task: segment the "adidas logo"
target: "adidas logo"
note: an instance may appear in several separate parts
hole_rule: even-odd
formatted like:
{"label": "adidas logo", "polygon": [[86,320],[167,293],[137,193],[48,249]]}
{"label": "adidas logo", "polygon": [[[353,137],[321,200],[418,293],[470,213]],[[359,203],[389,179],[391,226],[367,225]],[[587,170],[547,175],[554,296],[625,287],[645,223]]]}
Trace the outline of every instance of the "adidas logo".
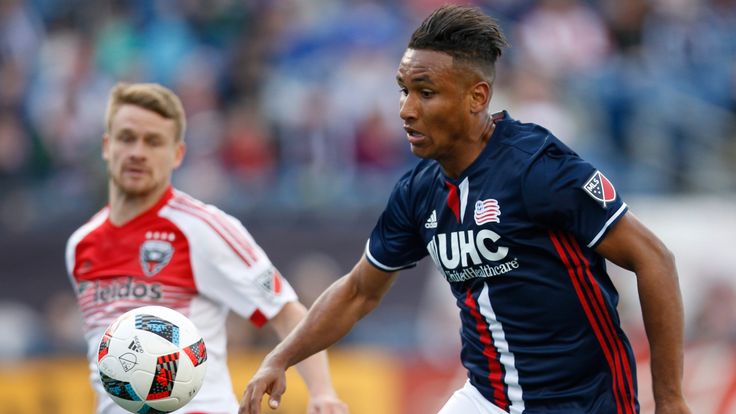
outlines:
{"label": "adidas logo", "polygon": [[425,228],[437,228],[437,219],[436,210],[433,210],[430,216],[427,220],[425,224]]}
{"label": "adidas logo", "polygon": [[137,336],[135,336],[129,345],[128,348],[138,353],[143,353],[143,349]]}

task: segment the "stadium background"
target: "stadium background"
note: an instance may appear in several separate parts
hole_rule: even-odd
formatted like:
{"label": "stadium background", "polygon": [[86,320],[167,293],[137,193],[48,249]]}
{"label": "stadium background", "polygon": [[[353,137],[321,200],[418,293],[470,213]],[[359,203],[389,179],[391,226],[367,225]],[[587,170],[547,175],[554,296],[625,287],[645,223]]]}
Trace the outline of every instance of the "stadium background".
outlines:
{"label": "stadium background", "polygon": [[[239,216],[307,303],[355,262],[398,174],[414,165],[398,120],[395,70],[411,31],[440,0],[151,0],[109,1],[79,0],[1,0],[0,5],[0,367],[0,414],[58,414],[91,412],[92,398],[87,382],[80,322],[63,264],[64,238],[104,203],[106,182],[99,154],[106,95],[115,81],[157,81],[174,89],[182,98],[188,114],[188,156],[175,177],[177,187]],[[479,0],[475,3],[499,19],[513,46],[499,65],[492,110],[508,109],[515,118],[544,125],[602,169],[614,182],[635,213],[659,233],[677,256],[686,311],[686,390],[695,414],[736,414],[736,208],[736,2],[732,0]],[[463,380],[458,361],[457,319],[449,291],[427,262],[401,276],[380,307],[331,351],[336,386],[355,414],[432,413]],[[614,268],[611,275],[622,293],[620,312],[639,359],[642,413],[653,413],[647,369],[648,356],[632,274]],[[230,348],[238,395],[265,350],[275,343],[269,330],[252,330],[244,320],[232,318]],[[298,380],[292,380],[281,413],[302,413],[305,392]]]}

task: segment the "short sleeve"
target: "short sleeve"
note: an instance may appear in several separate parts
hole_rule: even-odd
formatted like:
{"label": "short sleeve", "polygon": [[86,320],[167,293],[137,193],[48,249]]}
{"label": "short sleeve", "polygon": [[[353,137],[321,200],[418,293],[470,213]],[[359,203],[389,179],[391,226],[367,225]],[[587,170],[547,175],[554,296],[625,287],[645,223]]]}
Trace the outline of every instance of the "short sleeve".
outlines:
{"label": "short sleeve", "polygon": [[176,222],[185,234],[189,243],[192,267],[196,285],[201,294],[225,305],[237,313],[249,319],[257,326],[263,325],[280,311],[286,303],[297,300],[294,290],[273,265],[268,257],[245,228],[240,221],[226,214],[213,206],[206,205],[207,214],[202,213],[195,217],[190,215],[173,213],[168,217]]}
{"label": "short sleeve", "polygon": [[551,146],[532,162],[524,178],[522,191],[527,212],[532,219],[548,227],[570,232],[586,243],[588,247],[593,248],[600,242],[606,233],[626,212],[627,207],[611,182],[603,173],[573,153]]}
{"label": "short sleeve", "polygon": [[417,230],[417,226],[412,218],[412,210],[411,173],[407,173],[395,186],[390,196],[386,207],[373,230],[366,247],[366,257],[373,265],[384,271],[391,272],[412,267],[422,258],[428,254]]}

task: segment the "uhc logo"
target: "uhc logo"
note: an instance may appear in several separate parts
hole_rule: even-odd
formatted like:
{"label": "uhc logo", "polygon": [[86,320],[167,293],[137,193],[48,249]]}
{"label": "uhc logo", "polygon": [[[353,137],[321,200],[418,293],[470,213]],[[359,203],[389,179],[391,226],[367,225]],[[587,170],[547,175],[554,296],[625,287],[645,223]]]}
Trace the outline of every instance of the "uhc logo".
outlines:
{"label": "uhc logo", "polygon": [[434,236],[427,246],[429,253],[438,269],[443,273],[449,282],[461,282],[476,278],[485,278],[502,275],[521,267],[517,258],[507,258],[510,248],[498,244],[500,237],[497,233],[487,229],[481,229],[477,234],[472,230],[438,234]]}
{"label": "uhc logo", "polygon": [[443,233],[435,235],[427,246],[429,252],[436,263],[441,264],[444,269],[452,270],[458,268],[459,266],[466,267],[470,264],[475,265],[479,265],[483,263],[481,257],[489,261],[499,261],[504,259],[508,255],[509,247],[499,246],[495,244],[500,238],[499,234],[487,229],[482,229],[476,234],[471,230],[456,232],[452,232],[448,234]]}

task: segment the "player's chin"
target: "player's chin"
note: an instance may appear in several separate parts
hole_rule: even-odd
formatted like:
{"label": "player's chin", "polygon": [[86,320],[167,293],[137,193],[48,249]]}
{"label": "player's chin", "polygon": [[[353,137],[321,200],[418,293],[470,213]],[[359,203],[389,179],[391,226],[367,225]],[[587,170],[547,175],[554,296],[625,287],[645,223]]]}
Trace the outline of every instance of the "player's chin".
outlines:
{"label": "player's chin", "polygon": [[149,194],[154,190],[156,186],[150,183],[144,182],[126,182],[124,181],[119,187],[123,193],[129,196],[135,197],[139,197],[144,196]]}
{"label": "player's chin", "polygon": [[413,154],[418,157],[424,159],[428,159],[433,158],[431,152],[427,147],[414,144],[410,144],[410,149]]}

